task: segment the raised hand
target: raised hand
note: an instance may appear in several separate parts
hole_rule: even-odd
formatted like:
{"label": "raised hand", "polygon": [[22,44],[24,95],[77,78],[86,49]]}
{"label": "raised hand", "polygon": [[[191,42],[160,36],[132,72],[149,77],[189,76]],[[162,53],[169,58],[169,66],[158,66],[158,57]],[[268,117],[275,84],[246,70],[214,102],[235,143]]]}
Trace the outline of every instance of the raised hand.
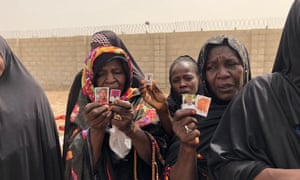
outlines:
{"label": "raised hand", "polygon": [[171,117],[168,108],[168,104],[166,96],[163,93],[157,86],[154,80],[152,82],[152,86],[146,85],[146,84],[145,80],[142,80],[140,86],[140,91],[141,95],[146,102],[156,109],[158,116],[159,114],[160,121],[164,129],[169,135],[173,135],[172,128]]}
{"label": "raised hand", "polygon": [[152,86],[147,85],[145,81],[146,80],[142,80],[139,88],[141,95],[145,101],[153,107],[158,111],[164,111],[168,109],[167,100],[166,96],[163,93],[157,86],[155,81],[153,79],[152,84]]}

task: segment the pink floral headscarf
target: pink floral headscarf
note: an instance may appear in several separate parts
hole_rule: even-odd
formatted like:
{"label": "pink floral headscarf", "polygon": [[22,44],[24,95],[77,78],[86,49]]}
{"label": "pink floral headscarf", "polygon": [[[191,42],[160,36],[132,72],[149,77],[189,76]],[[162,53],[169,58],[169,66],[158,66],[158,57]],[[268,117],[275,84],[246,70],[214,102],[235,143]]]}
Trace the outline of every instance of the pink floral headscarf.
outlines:
{"label": "pink floral headscarf", "polygon": [[110,53],[112,54],[124,56],[126,58],[130,73],[129,74],[130,78],[129,82],[133,81],[132,80],[133,72],[130,58],[124,50],[120,48],[112,46],[100,46],[92,51],[90,55],[86,58],[85,63],[85,67],[83,68],[82,79],[82,90],[83,94],[88,96],[91,101],[94,102],[94,97],[95,99],[94,92],[94,86],[92,82],[93,82],[94,74],[93,69],[95,62],[96,59],[100,56],[105,53]]}

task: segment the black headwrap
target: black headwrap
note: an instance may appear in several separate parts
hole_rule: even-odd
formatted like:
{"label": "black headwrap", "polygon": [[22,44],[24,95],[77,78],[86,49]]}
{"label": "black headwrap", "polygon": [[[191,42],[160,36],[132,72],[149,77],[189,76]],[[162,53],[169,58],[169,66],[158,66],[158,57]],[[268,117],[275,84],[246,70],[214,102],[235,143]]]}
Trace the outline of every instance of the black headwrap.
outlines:
{"label": "black headwrap", "polygon": [[272,74],[268,74],[256,77],[247,84],[230,104],[225,112],[213,137],[210,146],[212,151],[208,162],[210,171],[213,179],[223,179],[227,180],[240,179],[247,180],[253,179],[264,169],[268,167],[286,169],[300,169],[300,113],[300,94],[299,83],[300,75],[299,71],[300,67],[300,41],[299,37],[300,27],[300,1],[296,0],[293,5],[290,11],[284,28]]}
{"label": "black headwrap", "polygon": [[5,64],[5,68],[4,72],[0,78],[0,159],[0,173],[1,179],[43,180],[50,179],[62,179],[62,172],[60,148],[56,126],[53,114],[47,98],[41,88],[11,50],[6,41],[0,35],[0,55],[3,59]]}
{"label": "black headwrap", "polygon": [[300,11],[299,7],[298,7],[300,3],[299,1],[295,1],[293,6],[290,11],[283,30],[281,39],[272,72],[281,72],[283,75],[288,76],[291,81],[296,84],[299,89],[300,87],[300,58],[299,60],[300,54]]}

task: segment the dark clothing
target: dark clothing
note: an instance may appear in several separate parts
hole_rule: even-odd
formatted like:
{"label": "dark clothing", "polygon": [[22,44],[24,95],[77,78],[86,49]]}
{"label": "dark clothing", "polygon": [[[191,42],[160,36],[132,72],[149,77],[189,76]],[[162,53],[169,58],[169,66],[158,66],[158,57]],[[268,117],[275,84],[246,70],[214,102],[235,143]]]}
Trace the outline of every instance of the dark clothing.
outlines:
{"label": "dark clothing", "polygon": [[[100,46],[114,46],[122,48],[127,54],[129,57],[132,65],[133,71],[133,77],[132,82],[130,87],[136,88],[139,87],[140,81],[145,78],[143,73],[123,42],[114,32],[110,31],[99,31],[101,32],[97,32],[92,36],[91,43],[92,50]],[[66,156],[66,150],[69,145],[68,139],[70,139],[70,137],[71,133],[74,129],[73,125],[70,123],[71,115],[75,105],[78,100],[79,94],[79,92],[82,86],[81,81],[82,73],[82,69],[81,71],[77,73],[74,79],[71,87],[69,93],[66,112],[65,128],[64,135],[63,160]]]}
{"label": "dark clothing", "polygon": [[252,179],[263,169],[267,167],[294,168],[300,168],[300,146],[299,135],[296,131],[300,123],[299,117],[300,113],[300,109],[295,107],[299,107],[300,103],[300,91],[290,80],[278,73],[273,73],[275,74],[258,77],[249,82],[229,107],[228,111],[225,113],[213,138],[211,146],[215,153],[210,157],[209,166],[212,170],[212,174],[215,179]]}
{"label": "dark clothing", "polygon": [[[139,179],[150,179],[155,174],[161,173],[164,162],[163,155],[167,146],[165,140],[166,134],[159,123],[159,119],[155,109],[146,103],[136,88],[129,88],[131,84],[133,74],[129,56],[121,49],[117,47],[107,46],[105,47],[99,47],[94,50],[91,57],[86,61],[86,65],[82,73],[81,89],[73,110],[69,116],[68,123],[68,129],[66,129],[65,146],[65,179],[94,179],[109,180],[120,179],[129,180],[134,179],[134,171]],[[129,148],[130,152],[123,158],[119,158],[111,148],[109,144],[109,139],[113,136],[106,131],[102,146],[100,158],[97,160],[95,170],[93,165],[92,150],[89,134],[89,127],[84,119],[83,114],[84,109],[87,104],[95,101],[94,94],[95,87],[92,81],[97,74],[96,73],[112,59],[117,59],[122,63],[125,76],[125,90],[121,95],[120,99],[128,101],[131,103],[134,114],[132,121],[142,129],[152,143],[151,150],[152,154],[151,158],[152,162],[152,166],[145,163],[134,150],[134,145]],[[78,85],[74,84],[71,89],[75,90]]]}
{"label": "dark clothing", "polygon": [[[250,65],[250,61],[247,50],[243,44],[233,37],[228,36],[224,35],[219,35],[209,39],[203,46],[200,51],[198,59],[199,72],[201,73],[202,80],[199,86],[198,94],[203,94],[206,96],[212,97],[212,101],[209,109],[207,117],[197,116],[196,117],[198,121],[198,128],[200,131],[200,143],[197,149],[197,159],[198,179],[207,179],[208,175],[207,159],[207,155],[209,150],[209,144],[214,132],[217,127],[220,120],[229,102],[222,101],[217,98],[210,89],[207,82],[205,74],[206,73],[205,64],[207,61],[207,57],[209,52],[212,47],[223,45],[227,46],[234,50],[238,55],[242,65],[244,69],[244,85],[250,80],[251,76]],[[177,155],[179,150],[180,144],[179,140],[175,139],[169,149],[166,160],[167,169],[176,163]],[[177,98],[177,103],[181,100]],[[175,94],[171,96],[176,97]]]}
{"label": "dark clothing", "polygon": [[280,72],[285,76],[287,76],[299,89],[300,87],[300,69],[299,71],[300,65],[300,50],[299,52],[300,44],[300,34],[299,36],[300,28],[300,0],[296,0],[291,8],[288,16],[283,30],[282,35],[277,54],[273,68],[273,72]]}
{"label": "dark clothing", "polygon": [[5,64],[5,68],[4,72],[0,78],[0,160],[0,180],[7,180],[18,179],[27,180],[58,180],[62,179],[62,171],[59,141],[54,116],[47,98],[39,85],[30,74],[20,61],[13,53],[4,39],[0,36],[0,54],[3,59]]}
{"label": "dark clothing", "polygon": [[221,120],[210,145],[212,151],[209,157],[209,169],[214,179],[226,179],[231,180],[238,179],[245,180],[254,178],[266,167],[287,169],[300,168],[300,109],[298,108],[300,104],[300,75],[299,71],[300,65],[300,45],[299,34],[300,30],[299,26],[300,22],[300,1],[296,0],[291,9],[284,28],[272,74],[268,74],[254,79],[250,81],[228,107]]}
{"label": "dark clothing", "polygon": [[[200,143],[196,150],[197,152],[197,160],[198,178],[201,179],[205,180],[206,179],[208,175],[207,164],[207,152],[209,149],[209,144],[215,130],[224,111],[227,106],[227,104],[221,105],[222,104],[217,104],[213,101],[208,112],[208,116],[205,118],[201,116],[197,115],[196,116],[196,117],[198,121],[198,128],[200,131]],[[166,162],[167,167],[169,167],[175,164],[177,159],[179,149],[180,145],[180,141],[175,137],[171,140],[169,150],[167,155]]]}
{"label": "dark clothing", "polygon": [[[101,157],[96,165],[97,167],[95,171],[91,171],[92,167],[92,155],[89,135],[89,131],[83,131],[76,135],[70,144],[70,147],[66,157],[67,158],[66,169],[68,170],[72,169],[72,174],[70,171],[66,171],[65,179],[93,179],[110,180],[119,179],[130,180],[134,179],[134,171],[137,171],[137,177],[144,180],[151,179],[152,168],[136,155],[137,168],[134,168],[134,147],[132,147],[131,151],[125,158],[121,159],[109,148],[109,133],[106,133],[102,147]],[[150,123],[143,127],[142,128],[155,146],[155,158],[159,169],[161,173],[163,163],[162,158],[162,154],[164,154],[166,149],[166,143],[164,139],[166,135],[165,131],[157,124],[152,124]],[[133,95],[130,99],[130,101],[136,113],[133,119],[136,121],[149,118],[149,112],[153,110],[155,114],[155,110],[145,103],[143,99],[139,94],[137,89],[132,89]],[[157,121],[158,116],[153,116],[152,121]],[[77,119],[78,123],[81,120]]]}
{"label": "dark clothing", "polygon": [[177,94],[174,90],[171,90],[170,94],[167,99],[168,104],[168,108],[171,116],[173,117],[175,113],[178,109],[181,109],[182,100],[182,96]]}

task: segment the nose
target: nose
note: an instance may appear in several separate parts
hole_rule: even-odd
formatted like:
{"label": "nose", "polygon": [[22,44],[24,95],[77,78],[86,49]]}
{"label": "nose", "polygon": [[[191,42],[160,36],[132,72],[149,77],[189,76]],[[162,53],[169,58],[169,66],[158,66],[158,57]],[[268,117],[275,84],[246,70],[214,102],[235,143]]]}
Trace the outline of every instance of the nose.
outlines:
{"label": "nose", "polygon": [[219,67],[217,74],[217,78],[222,79],[228,78],[230,75],[230,73],[228,69],[223,66]]}
{"label": "nose", "polygon": [[186,82],[184,80],[180,80],[179,84],[180,88],[186,87]]}
{"label": "nose", "polygon": [[112,73],[108,73],[105,79],[105,84],[111,84],[115,82],[115,78],[113,74]]}

